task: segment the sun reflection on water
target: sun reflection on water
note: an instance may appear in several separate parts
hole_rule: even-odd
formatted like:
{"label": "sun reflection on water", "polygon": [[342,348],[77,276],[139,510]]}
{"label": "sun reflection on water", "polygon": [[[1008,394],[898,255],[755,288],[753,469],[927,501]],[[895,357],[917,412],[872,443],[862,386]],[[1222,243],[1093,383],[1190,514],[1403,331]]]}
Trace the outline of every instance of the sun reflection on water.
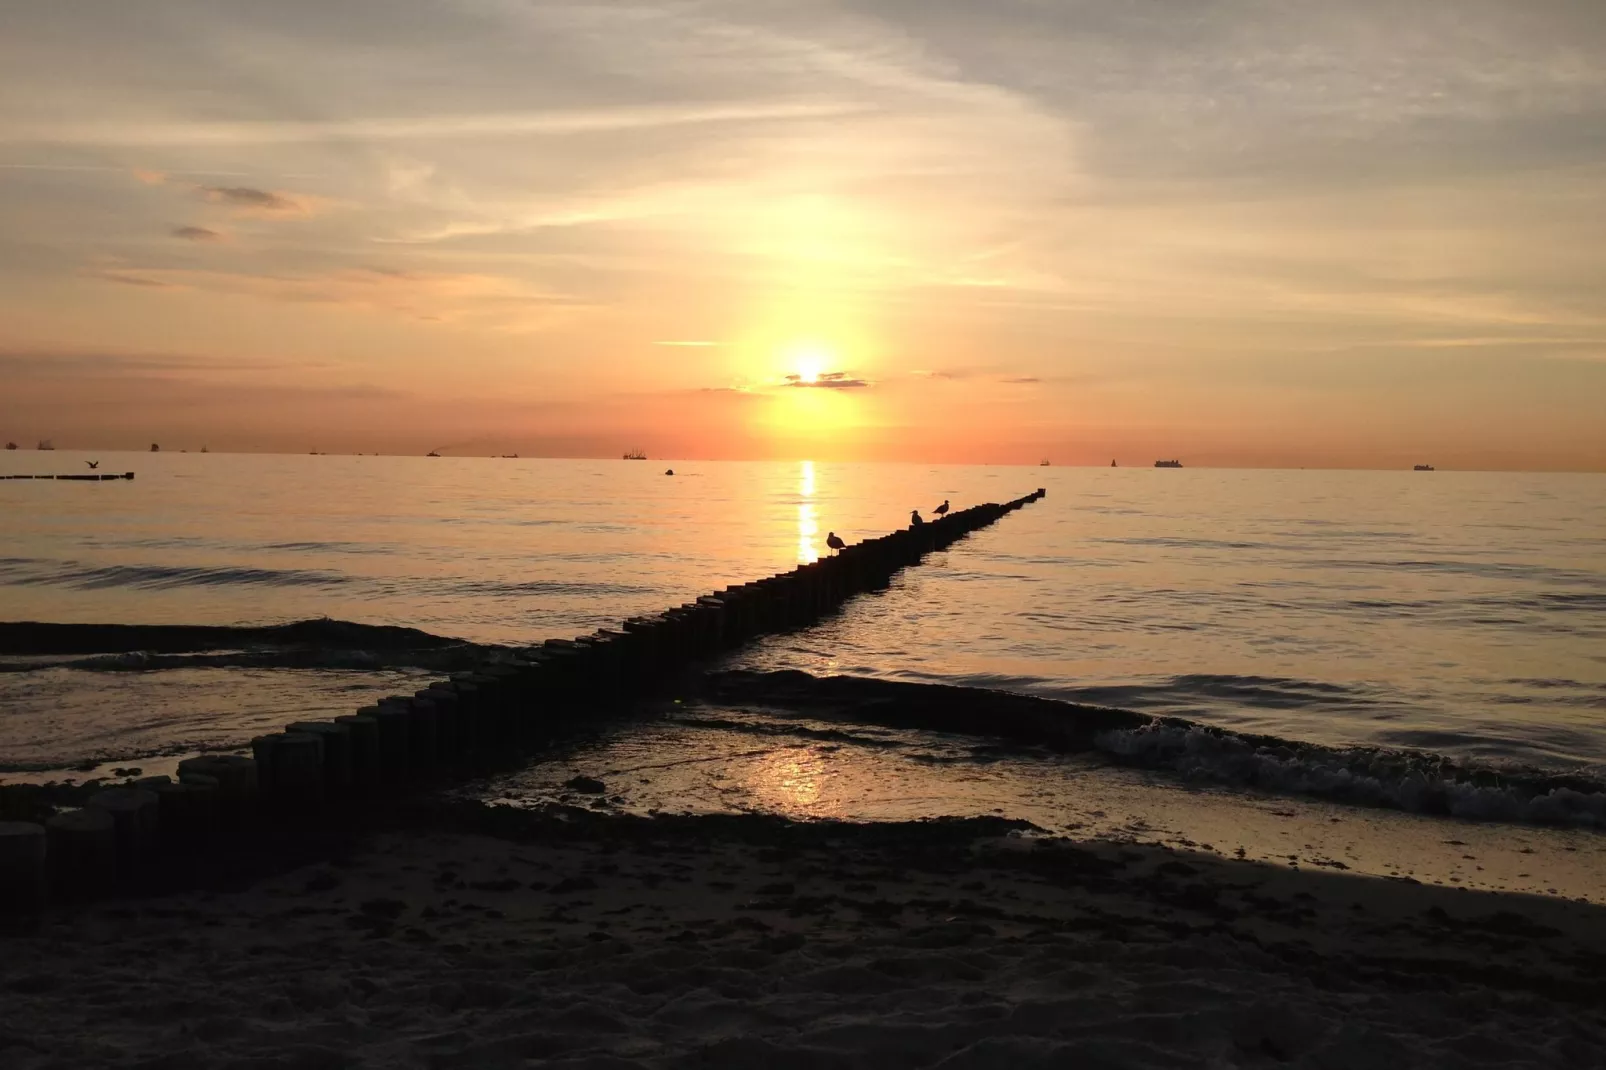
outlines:
{"label": "sun reflection on water", "polygon": [[[818,559],[818,552],[815,546],[815,538],[819,534],[815,507],[812,501],[803,501],[798,504],[798,563],[809,564]],[[815,476],[813,461],[802,461],[800,470],[799,497],[810,500],[815,494]]]}
{"label": "sun reflection on water", "polygon": [[748,776],[748,788],[752,796],[761,803],[783,813],[814,812],[820,801],[824,771],[821,756],[813,750],[800,748],[777,751],[763,757],[755,763]]}

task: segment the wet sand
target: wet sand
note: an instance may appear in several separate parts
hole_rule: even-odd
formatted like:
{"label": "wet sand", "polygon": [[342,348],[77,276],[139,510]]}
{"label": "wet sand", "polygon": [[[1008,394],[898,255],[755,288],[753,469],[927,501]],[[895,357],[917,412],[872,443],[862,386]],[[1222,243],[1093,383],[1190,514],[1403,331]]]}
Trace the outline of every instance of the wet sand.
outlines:
{"label": "wet sand", "polygon": [[1602,1065],[1606,1049],[1606,908],[1553,898],[1475,891],[1230,859],[1154,845],[1046,840],[1000,819],[849,825],[746,815],[646,819],[564,806],[531,810],[431,802],[387,817],[389,828],[306,830],[302,858],[197,887],[48,915],[36,932],[2,938],[0,1061],[19,1070],[48,1067],[869,1067],[1226,1066]]}

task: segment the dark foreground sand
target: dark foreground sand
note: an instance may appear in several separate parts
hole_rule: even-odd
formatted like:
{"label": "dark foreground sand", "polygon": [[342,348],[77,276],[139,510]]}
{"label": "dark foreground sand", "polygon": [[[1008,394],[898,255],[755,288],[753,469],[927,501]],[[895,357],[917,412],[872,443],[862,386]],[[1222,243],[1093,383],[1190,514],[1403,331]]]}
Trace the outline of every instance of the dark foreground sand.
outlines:
{"label": "dark foreground sand", "polygon": [[566,809],[532,813],[433,803],[380,830],[320,832],[319,860],[231,878],[227,887],[182,890],[50,915],[36,932],[0,937],[0,1066],[35,1067],[661,1067],[798,1068],[1311,1066],[1606,1066],[1606,909],[1576,902],[1433,887],[1116,844],[1041,842],[992,820],[873,826],[795,825],[763,817],[644,819]]}

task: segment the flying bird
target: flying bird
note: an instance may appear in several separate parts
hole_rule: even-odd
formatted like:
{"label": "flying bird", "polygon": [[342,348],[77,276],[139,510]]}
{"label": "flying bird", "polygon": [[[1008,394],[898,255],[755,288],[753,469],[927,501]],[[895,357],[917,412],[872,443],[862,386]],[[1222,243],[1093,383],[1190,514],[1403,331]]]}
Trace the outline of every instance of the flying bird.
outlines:
{"label": "flying bird", "polygon": [[826,544],[832,551],[840,551],[845,548],[845,542],[833,532],[828,533]]}
{"label": "flying bird", "polygon": [[949,512],[950,504],[946,498],[943,503],[934,509],[934,513],[939,517],[945,516]]}
{"label": "flying bird", "polygon": [[99,461],[86,461],[85,462],[91,470],[98,469]]}

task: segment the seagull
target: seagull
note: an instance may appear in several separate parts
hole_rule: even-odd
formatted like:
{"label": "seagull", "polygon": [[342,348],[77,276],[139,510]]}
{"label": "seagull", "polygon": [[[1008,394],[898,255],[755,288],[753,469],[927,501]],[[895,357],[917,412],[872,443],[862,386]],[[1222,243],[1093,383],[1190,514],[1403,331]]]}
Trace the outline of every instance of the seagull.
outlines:
{"label": "seagull", "polygon": [[911,527],[922,525],[924,522],[917,509],[911,511]]}
{"label": "seagull", "polygon": [[99,461],[86,461],[85,462],[91,470],[98,469]]}
{"label": "seagull", "polygon": [[944,517],[948,512],[950,507],[949,502],[946,498],[942,504],[934,509],[934,513],[939,517]]}
{"label": "seagull", "polygon": [[833,532],[828,533],[826,544],[832,551],[840,551],[845,548],[845,542]]}

